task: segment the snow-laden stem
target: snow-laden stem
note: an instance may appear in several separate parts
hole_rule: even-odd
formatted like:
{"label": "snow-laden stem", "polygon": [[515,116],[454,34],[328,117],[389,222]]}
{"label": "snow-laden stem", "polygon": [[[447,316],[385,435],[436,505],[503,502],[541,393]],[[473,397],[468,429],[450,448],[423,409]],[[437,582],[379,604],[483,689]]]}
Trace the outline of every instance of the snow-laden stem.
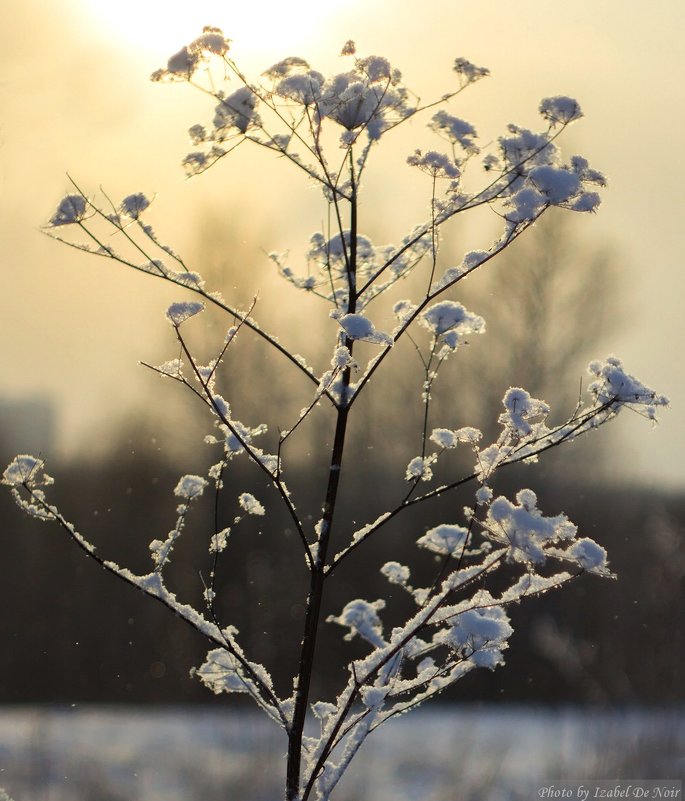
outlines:
{"label": "snow-laden stem", "polygon": [[155,571],[158,580],[149,581],[151,576],[139,576],[100,556],[93,545],[53,506],[48,505],[40,494],[36,493],[34,488],[28,481],[23,483],[23,488],[34,504],[44,512],[45,518],[56,522],[85,554],[103,569],[163,605],[213,644],[231,654],[241,666],[255,686],[254,691],[250,693],[257,704],[271,714],[269,707],[273,708],[274,717],[287,731],[288,722],[274,693],[262,680],[242,653],[229,638],[226,631],[222,631],[215,617],[209,622],[201,616],[194,608],[178,602],[173,594],[169,593],[164,586],[160,571]]}
{"label": "snow-laden stem", "polygon": [[[571,419],[542,436],[515,448],[506,460],[497,465],[497,470],[526,461],[571,440],[583,430],[588,427],[592,420],[613,412],[612,407],[620,405],[620,398],[614,397],[589,410],[578,410]],[[348,557],[380,529],[411,507],[440,497],[469,483],[484,479],[479,469],[452,482],[431,489],[418,496],[411,497],[416,483],[395,508],[381,516],[374,524],[363,527],[364,533],[352,541],[349,546],[335,556],[327,568],[327,575],[333,573],[342,561]]]}
{"label": "snow-laden stem", "polygon": [[283,483],[279,476],[279,470],[271,471],[263,462],[237,429],[234,424],[226,415],[222,407],[213,396],[207,379],[203,378],[200,372],[196,361],[188,347],[178,327],[176,327],[175,332],[182,351],[188,359],[194,374],[202,390],[198,390],[186,382],[186,386],[205,403],[240,443],[242,447],[257,468],[265,474],[278,493],[294,525],[302,544],[309,564],[313,561],[308,542],[304,533],[302,523]]}
{"label": "snow-laden stem", "polygon": [[312,568],[305,618],[304,629],[297,682],[292,730],[289,737],[286,794],[287,801],[294,801],[299,793],[302,739],[307,712],[317,636],[320,626],[321,608],[326,574],[324,570],[327,550],[329,545],[339,485],[348,419],[348,407],[338,409],[335,435],[333,447],[317,557]]}
{"label": "snow-laden stem", "polygon": [[487,256],[475,267],[468,271],[463,273],[456,279],[435,291],[429,291],[425,298],[420,302],[395,335],[393,345],[385,347],[367,370],[358,383],[352,401],[356,400],[401,336],[407,332],[412,324],[429,305],[434,300],[467,275],[488,262],[508,247],[526,230],[536,222],[544,212],[544,208],[537,215],[523,224],[513,227],[502,238],[491,250]]}
{"label": "snow-laden stem", "polygon": [[[221,310],[231,317],[237,319],[293,365],[314,385],[318,385],[318,378],[285,346],[250,317],[250,312],[242,312],[237,308],[226,303],[217,293],[207,291],[201,284],[190,285],[183,283],[184,288],[197,294],[210,304]],[[119,253],[106,244],[87,226],[79,220],[78,226],[90,240],[97,244],[97,250],[90,249],[81,243],[73,242],[55,234],[51,229],[45,229],[44,233],[59,242],[75,249],[108,259],[139,272],[174,283],[179,284],[173,273],[157,266],[154,272]],[[127,231],[126,227],[116,220],[116,215],[107,214],[90,200],[86,194],[69,175],[69,180],[96,217],[100,218],[113,227],[116,233],[120,234],[145,258],[148,265],[156,263],[152,255],[135,240]],[[187,274],[191,272],[182,258],[160,242],[150,228],[142,225],[141,221],[137,220],[138,228],[147,239],[156,247],[172,258]],[[106,201],[113,204],[105,193]]]}
{"label": "snow-laden stem", "polygon": [[[341,476],[350,406],[346,399],[351,377],[351,366],[343,371],[341,400],[336,413],[336,423],[316,558],[312,564],[295,698],[292,728],[289,735],[286,777],[286,801],[295,801],[299,796],[302,750],[302,738],[307,714],[317,637],[321,622],[321,611],[326,574],[326,559],[331,536]],[[356,308],[356,273],[358,228],[357,209],[357,195],[355,183],[353,154],[350,147],[350,176],[352,187],[352,196],[350,202],[350,236],[347,269],[349,293],[348,300],[348,313],[354,313]],[[346,337],[345,344],[351,355],[354,341]]]}

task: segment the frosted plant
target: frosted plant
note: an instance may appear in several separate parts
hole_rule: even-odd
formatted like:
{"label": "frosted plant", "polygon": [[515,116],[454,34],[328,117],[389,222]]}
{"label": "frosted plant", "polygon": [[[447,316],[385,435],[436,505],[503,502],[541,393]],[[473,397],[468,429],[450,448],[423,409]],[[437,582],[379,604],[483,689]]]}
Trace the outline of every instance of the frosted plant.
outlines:
{"label": "frosted plant", "polygon": [[[171,531],[150,542],[151,570],[141,576],[104,558],[49,499],[51,480],[40,458],[18,455],[5,471],[3,480],[27,514],[59,525],[98,564],[169,608],[206,638],[211,650],[193,675],[215,693],[246,693],[284,731],[287,750],[285,797],[289,801],[327,800],[365,738],[384,722],[421,704],[475,669],[501,666],[512,632],[507,607],[559,587],[585,573],[611,577],[605,549],[582,536],[562,512],[544,513],[533,490],[524,487],[511,499],[494,492],[495,473],[509,464],[534,461],[545,451],[573,440],[629,409],[653,421],[667,400],[630,375],[616,357],[591,363],[586,398],[565,423],[549,424],[549,406],[517,386],[505,390],[497,440],[483,444],[481,432],[471,427],[430,426],[431,397],[444,364],[469,340],[485,330],[485,320],[456,301],[460,281],[488,264],[551,208],[595,212],[605,178],[578,155],[564,161],[556,140],[582,114],[578,102],[566,97],[545,98],[538,106],[544,123],[539,133],[512,124],[486,153],[481,153],[475,128],[448,110],[457,96],[489,72],[458,57],[450,88],[434,100],[422,101],[406,88],[401,73],[381,57],[358,57],[351,41],[342,50],[348,65],[340,73],[326,77],[300,58],[289,57],[273,65],[254,83],[243,74],[230,55],[230,43],[217,28],[205,28],[200,37],[171,57],[152,80],[187,82],[208,94],[214,106],[210,122],[189,128],[194,148],[182,161],[190,176],[204,172],[240,146],[256,146],[286,159],[321,191],[331,225],[311,236],[303,266],[291,265],[287,254],[270,255],[276,271],[293,290],[315,295],[322,303],[321,325],[329,340],[326,364],[313,368],[258,322],[255,308],[239,309],[214,290],[144,220],[150,202],[144,193],[132,193],[117,204],[104,195],[98,200],[77,186],[60,202],[46,229],[50,235],[76,248],[175,284],[186,294],[165,313],[180,355],[150,369],[188,389],[203,402],[214,429],[205,441],[217,454],[207,476],[182,475],[175,489],[177,519]],[[251,660],[240,643],[240,632],[217,612],[217,566],[230,546],[231,528],[217,526],[206,534],[212,567],[204,587],[205,608],[199,610],[179,599],[167,585],[165,571],[198,498],[211,491],[218,506],[236,510],[235,525],[249,515],[269,518],[263,497],[228,491],[232,462],[237,458],[250,461],[276,495],[298,537],[297,544],[309,574],[300,656],[289,697],[279,696],[266,666]],[[340,514],[339,489],[349,447],[348,420],[398,342],[410,340],[420,360],[422,420],[419,449],[406,465],[386,464],[382,481],[390,474],[407,483],[393,507],[375,519],[353,525]],[[383,621],[386,600],[351,598],[338,613],[324,618],[323,597],[339,568],[395,518],[469,486],[473,488],[472,504],[438,525],[416,532],[416,543],[436,565],[431,581],[413,579],[411,568],[389,557],[380,570],[388,583],[404,590],[415,610],[391,629]],[[373,153],[395,128],[421,114],[447,149],[410,152],[406,162],[426,175],[427,217],[395,245],[377,245],[359,230],[358,211],[364,177]],[[263,423],[239,420],[216,386],[224,355],[246,327],[268,347],[276,350],[309,388],[309,403],[275,436]],[[334,417],[325,490],[315,522],[300,510],[288,486],[289,468],[283,447],[320,404]],[[366,654],[348,662],[346,682],[335,699],[315,700],[309,691],[317,662],[317,637],[326,621],[366,644]],[[439,230],[453,218],[486,205],[501,219],[501,234],[488,248],[468,251],[458,263],[445,268],[439,257]],[[231,322],[213,360],[203,364],[189,347],[185,328],[196,325],[208,305],[224,311]],[[446,452],[456,449],[472,453],[473,469],[457,476]],[[481,176],[480,189],[467,189],[461,177],[468,168]],[[411,275],[412,298],[397,299],[399,282]],[[392,315],[381,313],[380,296],[390,299]],[[224,92],[211,70],[233,84]]]}

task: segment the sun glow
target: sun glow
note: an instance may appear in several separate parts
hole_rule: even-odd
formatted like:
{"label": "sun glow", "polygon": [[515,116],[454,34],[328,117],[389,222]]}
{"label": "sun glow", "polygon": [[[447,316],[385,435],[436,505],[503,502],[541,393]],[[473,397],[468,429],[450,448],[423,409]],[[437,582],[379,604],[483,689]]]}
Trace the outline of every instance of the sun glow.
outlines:
{"label": "sun glow", "polygon": [[256,55],[291,55],[291,49],[305,45],[310,52],[317,39],[324,35],[335,14],[344,4],[343,0],[289,0],[288,4],[279,0],[263,0],[251,3],[232,0],[197,0],[193,3],[168,0],[81,0],[86,12],[107,37],[137,49],[146,57],[152,54],[165,61],[167,57],[198,35],[206,24],[219,27],[243,52]]}

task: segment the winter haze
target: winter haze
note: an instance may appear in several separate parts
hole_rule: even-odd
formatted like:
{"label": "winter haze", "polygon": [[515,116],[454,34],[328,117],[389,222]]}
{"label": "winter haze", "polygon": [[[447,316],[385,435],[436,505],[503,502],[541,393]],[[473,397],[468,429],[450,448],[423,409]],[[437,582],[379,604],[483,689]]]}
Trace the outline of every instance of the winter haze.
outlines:
{"label": "winter haze", "polygon": [[[4,344],[0,400],[11,411],[34,404],[33,421],[54,414],[54,440],[28,447],[62,455],[104,448],[114,427],[142,406],[158,403],[158,383],[137,362],[167,358],[169,343],[162,313],[180,292],[54,243],[39,231],[70,186],[67,173],[89,194],[101,186],[115,199],[140,190],[156,198],[150,214],[156,228],[204,274],[209,251],[215,276],[224,265],[232,269],[238,297],[245,303],[260,290],[265,297],[275,277],[264,252],[298,247],[319,223],[321,208],[315,193],[298,193],[302,205],[282,204],[293,176],[285,163],[241,151],[207,174],[187,181],[179,163],[188,150],[186,128],[209,117],[212,106],[189,88],[152,85],[147,76],[206,24],[218,25],[233,39],[236,58],[256,75],[284,56],[302,55],[323,72],[335,67],[342,43],[354,37],[360,52],[382,54],[401,67],[408,85],[428,97],[458,54],[490,68],[492,77],[459,97],[454,110],[477,127],[483,144],[498,136],[508,122],[537,126],[540,98],[563,93],[579,99],[585,115],[564,140],[564,153],[580,152],[610,178],[598,215],[580,219],[574,229],[582,240],[610,246],[618,258],[620,325],[592,351],[599,359],[614,351],[631,371],[671,398],[673,409],[652,432],[625,416],[603,440],[605,447],[622,449],[620,481],[657,482],[677,489],[683,486],[681,447],[684,433],[685,371],[679,352],[685,331],[681,306],[685,287],[680,243],[685,162],[679,144],[684,126],[682,34],[685,29],[685,6],[678,0],[661,0],[655,6],[622,0],[552,4],[540,1],[470,3],[427,0],[420,4],[377,0],[256,6],[254,11],[225,2],[145,3],[68,0],[58,4],[28,0],[5,6],[2,30],[0,97],[4,112],[0,130],[1,232],[4,285],[0,300],[0,335]],[[386,155],[385,186],[406,186],[406,146],[399,136],[394,160]],[[417,219],[425,204],[424,192],[402,197],[402,210],[392,218],[399,230]],[[224,224],[236,239],[235,252],[212,253],[203,237]],[[583,365],[567,380],[577,386]]]}

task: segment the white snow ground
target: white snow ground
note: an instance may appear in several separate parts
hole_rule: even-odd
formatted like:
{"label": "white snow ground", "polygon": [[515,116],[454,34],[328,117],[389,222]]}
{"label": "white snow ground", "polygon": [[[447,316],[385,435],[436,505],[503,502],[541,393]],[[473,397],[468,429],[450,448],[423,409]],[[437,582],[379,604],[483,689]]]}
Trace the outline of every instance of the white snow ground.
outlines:
{"label": "white snow ground", "polygon": [[[442,707],[435,710],[421,710],[389,724],[369,740],[339,787],[334,801],[498,801],[536,798],[535,787],[545,780],[630,779],[682,779],[685,775],[685,710],[638,710],[600,711],[569,708],[557,710],[501,707]],[[279,729],[257,715],[243,709],[78,707],[62,709],[34,707],[0,709],[0,785],[17,801],[281,801],[285,745]]]}

